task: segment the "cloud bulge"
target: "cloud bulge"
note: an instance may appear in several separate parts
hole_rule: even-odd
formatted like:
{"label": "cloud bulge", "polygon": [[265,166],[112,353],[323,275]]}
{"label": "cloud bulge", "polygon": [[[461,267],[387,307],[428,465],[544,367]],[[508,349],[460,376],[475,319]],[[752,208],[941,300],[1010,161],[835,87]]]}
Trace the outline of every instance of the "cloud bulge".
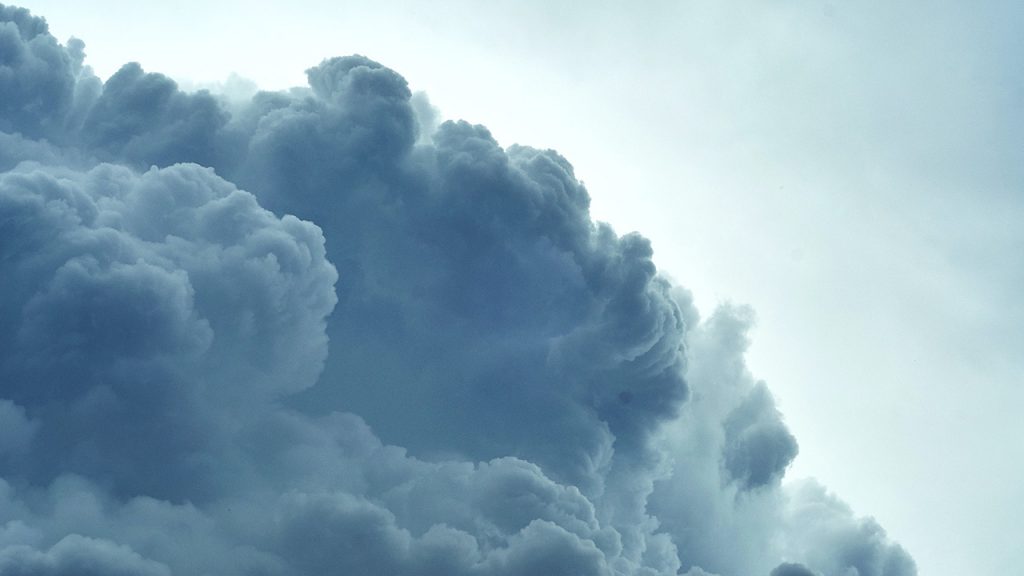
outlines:
{"label": "cloud bulge", "polygon": [[589,197],[567,160],[551,150],[499,145],[486,128],[461,121],[436,124],[429,108],[398,73],[362,55],[326,59],[307,71],[308,87],[257,93],[240,105],[204,91],[185,93],[169,78],[129,62],[103,83],[87,65],[82,41],[57,42],[42,19],[16,7],[0,6],[0,264],[5,281],[0,291],[0,469],[0,574],[235,574],[698,575],[797,574],[916,575],[914,562],[871,518],[858,518],[839,499],[815,483],[781,484],[798,448],[768,390],[744,365],[751,312],[728,305],[701,319],[687,292],[657,272],[650,243],[638,234],[621,235],[589,216]]}

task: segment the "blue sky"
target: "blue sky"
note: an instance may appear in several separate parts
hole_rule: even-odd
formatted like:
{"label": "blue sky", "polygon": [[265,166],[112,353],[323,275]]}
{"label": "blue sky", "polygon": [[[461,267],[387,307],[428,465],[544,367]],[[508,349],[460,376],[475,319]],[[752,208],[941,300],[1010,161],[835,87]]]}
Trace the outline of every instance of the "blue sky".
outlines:
{"label": "blue sky", "polygon": [[723,301],[751,305],[757,317],[747,361],[754,376],[766,380],[801,449],[786,478],[816,477],[862,514],[872,515],[914,556],[922,574],[1011,573],[1019,563],[1023,436],[1017,412],[1022,396],[1024,316],[1018,288],[1024,278],[1024,195],[1020,53],[1024,11],[1014,3],[872,2],[849,6],[828,2],[653,2],[629,9],[598,2],[585,9],[566,3],[375,2],[372,6],[311,2],[255,9],[236,2],[143,5],[111,1],[83,4],[40,1],[27,6],[47,18],[59,41],[73,35],[86,41],[87,62],[105,79],[130,59],[188,85],[215,85],[233,72],[265,88],[305,85],[304,70],[328,56],[361,53],[399,72],[446,117],[485,124],[502,146],[520,143],[557,150],[570,161],[592,197],[591,214],[622,233],[637,230],[652,241],[657,268],[690,290],[703,318]]}

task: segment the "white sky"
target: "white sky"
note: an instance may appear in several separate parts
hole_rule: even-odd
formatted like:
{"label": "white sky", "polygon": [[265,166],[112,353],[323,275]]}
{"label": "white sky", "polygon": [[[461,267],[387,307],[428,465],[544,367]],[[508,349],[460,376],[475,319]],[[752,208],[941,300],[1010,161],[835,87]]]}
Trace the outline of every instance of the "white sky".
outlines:
{"label": "white sky", "polygon": [[1024,537],[1024,420],[1024,305],[1024,71],[1024,3],[860,1],[855,7],[818,0],[590,2],[433,1],[429,2],[302,0],[271,5],[233,0],[161,2],[34,0],[22,4],[48,19],[55,36],[85,39],[88,60],[103,78],[127,60],[138,60],[146,69],[197,82],[223,81],[232,71],[268,89],[304,83],[304,70],[328,56],[362,53],[399,71],[449,117],[486,124],[502,144],[521,143],[557,149],[571,160],[593,196],[593,213],[623,232],[638,230],[653,240],[659,267],[691,290],[705,316],[721,300],[751,304],[760,318],[749,360],[756,375],[767,380],[802,448],[790,476],[816,476],[863,514],[872,514],[915,556],[922,576],[1019,573]]}

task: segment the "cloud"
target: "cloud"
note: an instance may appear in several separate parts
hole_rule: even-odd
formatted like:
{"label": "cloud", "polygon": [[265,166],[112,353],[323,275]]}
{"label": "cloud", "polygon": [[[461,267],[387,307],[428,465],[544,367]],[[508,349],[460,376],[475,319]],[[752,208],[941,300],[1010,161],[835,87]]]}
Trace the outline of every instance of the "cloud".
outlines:
{"label": "cloud", "polygon": [[806,564],[828,574],[854,573],[863,576],[895,575],[899,576],[916,574],[915,562],[902,547],[889,541],[883,528],[872,518],[851,520],[852,514],[849,507],[815,481],[807,480],[790,486],[791,496],[787,518],[791,530],[796,537],[791,540],[793,557],[806,558]]}
{"label": "cloud", "polygon": [[724,466],[730,477],[747,490],[767,485],[780,479],[786,467],[797,456],[797,447],[795,439],[782,422],[771,395],[764,383],[760,381],[736,408],[732,410],[723,423],[725,434],[725,445],[723,449]]}
{"label": "cloud", "polygon": [[138,63],[130,63],[125,65],[104,83],[102,92],[85,117],[80,136],[83,146],[105,159],[113,159],[141,168],[154,164],[164,166],[179,162],[190,161],[206,165],[214,164],[217,145],[216,136],[227,120],[227,114],[209,93],[202,91],[195,94],[186,94],[178,90],[176,83],[163,75],[144,72]]}
{"label": "cloud", "polygon": [[0,315],[9,329],[0,333],[0,573],[266,574],[637,575],[765,574],[790,558],[822,573],[914,574],[913,561],[877,526],[815,490],[783,486],[782,476],[798,449],[765,384],[754,380],[743,363],[750,312],[726,305],[702,321],[686,292],[658,273],[649,241],[590,220],[588,195],[567,160],[551,150],[499,145],[487,128],[461,121],[436,124],[425,98],[413,95],[401,75],[361,55],[328,59],[307,71],[309,86],[230,103],[205,91],[187,95],[169,78],[129,63],[101,85],[84,64],[84,47],[78,40],[61,47],[41,21],[21,9],[3,7],[0,135],[0,275]]}
{"label": "cloud", "polygon": [[1,289],[9,330],[1,337],[7,353],[0,363],[5,395],[40,425],[31,451],[15,469],[29,469],[37,481],[68,471],[103,477],[123,492],[183,498],[206,481],[217,456],[195,454],[215,443],[227,412],[240,419],[254,398],[269,399],[313,384],[327,350],[322,326],[336,299],[332,289],[337,273],[326,259],[320,229],[291,217],[278,218],[259,207],[254,198],[215,176],[211,170],[188,164],[137,174],[125,168],[102,164],[85,173],[29,165],[0,176],[0,206],[3,212],[4,275],[19,280]]}
{"label": "cloud", "polygon": [[814,572],[811,571],[801,564],[787,563],[783,563],[771,571],[770,576],[815,576]]}
{"label": "cloud", "polygon": [[0,11],[0,89],[4,96],[0,109],[0,128],[9,133],[16,132],[31,137],[45,137],[60,133],[65,118],[72,106],[76,83],[75,72],[80,63],[74,60],[75,51],[65,49],[49,33],[45,21],[38,19],[22,8],[3,6]]}
{"label": "cloud", "polygon": [[38,425],[26,416],[24,408],[8,400],[0,400],[0,454],[22,454],[28,450]]}
{"label": "cloud", "polygon": [[4,574],[33,576],[167,576],[171,573],[166,566],[144,559],[126,547],[77,535],[69,535],[58,542],[44,553],[25,546],[12,546],[0,551],[0,571]]}

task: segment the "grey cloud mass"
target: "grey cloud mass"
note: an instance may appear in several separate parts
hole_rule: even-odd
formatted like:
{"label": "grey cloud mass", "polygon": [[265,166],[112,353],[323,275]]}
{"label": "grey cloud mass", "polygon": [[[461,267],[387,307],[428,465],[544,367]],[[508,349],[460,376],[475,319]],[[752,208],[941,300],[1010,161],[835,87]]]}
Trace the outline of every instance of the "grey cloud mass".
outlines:
{"label": "grey cloud mass", "polygon": [[88,69],[82,41],[57,42],[43,20],[19,8],[0,6],[0,324],[0,568],[0,575],[469,575],[909,576],[917,573],[912,559],[871,518],[860,518],[817,483],[782,484],[797,447],[767,387],[744,366],[751,312],[727,305],[701,320],[687,292],[658,273],[649,241],[590,220],[588,195],[567,160],[550,150],[500,145],[486,128],[460,121],[437,124],[432,107],[397,73],[363,56],[331,58],[308,70],[309,87],[258,93],[240,106],[204,91],[186,94],[169,78],[129,63],[103,83]]}
{"label": "grey cloud mass", "polygon": [[785,563],[781,564],[770,573],[770,576],[815,576],[815,574],[801,564]]}

